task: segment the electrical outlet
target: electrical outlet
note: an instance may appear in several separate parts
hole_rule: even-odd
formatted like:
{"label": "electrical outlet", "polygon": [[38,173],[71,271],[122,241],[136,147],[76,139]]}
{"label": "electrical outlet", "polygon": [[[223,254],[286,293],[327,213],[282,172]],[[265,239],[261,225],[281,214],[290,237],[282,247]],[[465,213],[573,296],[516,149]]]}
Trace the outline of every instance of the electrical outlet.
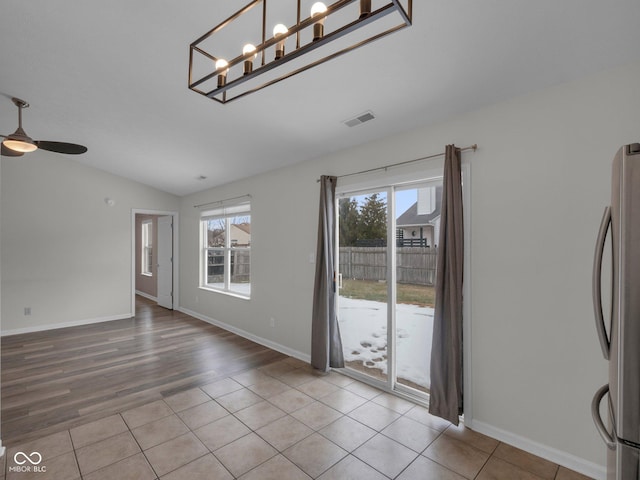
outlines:
{"label": "electrical outlet", "polygon": [[196,295],[195,298],[195,303],[199,303],[199,296]]}
{"label": "electrical outlet", "polygon": [[24,310],[24,315],[26,316],[30,316],[31,314],[31,307],[25,307]]}
{"label": "electrical outlet", "polygon": [[275,327],[275,318],[271,317],[270,320],[270,327]]}

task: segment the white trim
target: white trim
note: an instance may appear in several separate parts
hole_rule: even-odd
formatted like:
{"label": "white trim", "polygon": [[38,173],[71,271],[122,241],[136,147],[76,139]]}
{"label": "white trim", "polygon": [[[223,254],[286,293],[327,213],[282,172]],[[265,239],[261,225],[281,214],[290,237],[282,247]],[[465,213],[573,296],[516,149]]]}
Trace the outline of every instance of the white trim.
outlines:
{"label": "white trim", "polygon": [[311,363],[310,355],[290,348],[280,344],[255,335],[246,331],[199,313],[183,307],[177,307],[176,310],[191,316],[195,318],[223,329],[230,332],[259,344],[284,354],[298,359],[307,363]]}
{"label": "white trim", "polygon": [[208,286],[199,286],[198,288],[204,291],[223,294],[236,298],[243,300],[251,300],[251,297],[237,292],[238,291],[231,290],[219,289]]}
{"label": "white trim", "polygon": [[391,340],[388,342],[387,361],[387,388],[394,391],[399,383],[397,376],[397,333],[396,328],[397,290],[398,286],[396,282],[397,271],[396,230],[396,190],[395,185],[389,185],[386,189],[387,200],[386,204],[387,210],[387,244],[386,248],[387,260],[387,327],[391,334],[386,337]]}
{"label": "white trim", "polygon": [[557,464],[597,480],[606,480],[606,468],[603,466],[568,453],[548,446],[507,431],[498,428],[480,421],[474,421],[470,423],[465,418],[465,425],[478,432],[489,436],[543,458]]}
{"label": "white trim", "polygon": [[[199,288],[229,295],[244,299],[250,300],[251,296],[251,291],[247,294],[232,288],[231,275],[232,275],[231,262],[231,255],[233,251],[240,251],[249,252],[249,265],[251,265],[251,235],[249,232],[249,246],[238,247],[234,247],[232,243],[231,232],[234,224],[230,223],[235,216],[247,215],[251,219],[251,213],[249,209],[244,212],[235,210],[231,216],[201,216],[200,221],[200,262],[199,273],[200,283]],[[217,288],[209,284],[208,261],[210,251],[222,251],[224,260],[223,267],[223,288]],[[208,225],[211,220],[223,220],[225,224],[224,231],[224,246],[220,246],[212,247],[208,245]],[[251,266],[249,269],[249,286],[251,282]],[[250,206],[250,202],[245,204]]]}
{"label": "white trim", "polygon": [[153,235],[151,231],[153,226],[153,219],[146,219],[141,222],[142,229],[141,232],[141,258],[142,262],[141,267],[141,275],[145,276],[152,277],[153,266],[152,268],[153,261],[149,259],[149,253],[148,249],[153,249]]}
{"label": "white trim", "polygon": [[6,451],[6,447],[2,446],[2,442],[0,438],[0,458],[5,455]]}
{"label": "white trim", "polygon": [[132,313],[124,313],[126,314],[121,314],[82,320],[52,324],[42,325],[10,330],[4,330],[0,332],[0,336],[8,336],[26,333],[31,333],[56,329],[86,325],[130,318],[134,317]]}
{"label": "white trim", "polygon": [[148,299],[152,301],[157,302],[157,297],[151,295],[147,293],[137,290],[135,290],[135,295],[138,295]]}
{"label": "white trim", "polygon": [[165,211],[131,208],[131,257],[130,261],[131,265],[131,311],[135,313],[135,294],[136,276],[135,247],[136,229],[135,220],[136,214],[146,215],[169,216],[173,216],[173,305],[175,310],[179,304],[179,246],[179,232],[180,228],[179,221],[179,213],[175,211]]}
{"label": "white trim", "polygon": [[463,204],[464,240],[463,253],[464,259],[463,264],[464,268],[463,275],[463,376],[463,395],[464,400],[463,409],[464,418],[469,422],[473,422],[473,368],[472,345],[472,323],[471,314],[472,310],[471,267],[471,218],[472,212],[471,189],[471,170],[470,161],[461,161]]}
{"label": "white trim", "polygon": [[232,218],[238,216],[251,215],[251,198],[237,203],[231,203],[206,210],[202,210],[200,214],[201,221],[206,220],[213,220],[227,218]]}

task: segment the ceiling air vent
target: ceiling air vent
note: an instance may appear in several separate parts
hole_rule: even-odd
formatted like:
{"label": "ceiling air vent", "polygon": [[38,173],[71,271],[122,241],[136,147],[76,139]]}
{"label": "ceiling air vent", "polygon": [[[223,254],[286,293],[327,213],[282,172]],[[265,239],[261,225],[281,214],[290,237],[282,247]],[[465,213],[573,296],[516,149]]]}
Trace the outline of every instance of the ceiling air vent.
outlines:
{"label": "ceiling air vent", "polygon": [[375,119],[375,115],[371,111],[367,111],[356,116],[350,119],[343,121],[344,124],[349,127],[353,127],[374,119]]}

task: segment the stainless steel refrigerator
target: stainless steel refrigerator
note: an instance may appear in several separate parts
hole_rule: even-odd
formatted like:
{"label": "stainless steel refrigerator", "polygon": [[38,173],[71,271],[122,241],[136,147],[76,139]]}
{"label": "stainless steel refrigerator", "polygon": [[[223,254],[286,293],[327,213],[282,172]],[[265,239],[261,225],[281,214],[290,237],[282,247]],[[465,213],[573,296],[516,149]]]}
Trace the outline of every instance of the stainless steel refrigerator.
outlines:
{"label": "stainless steel refrigerator", "polygon": [[[607,445],[607,480],[640,480],[640,143],[620,147],[613,160],[611,205],[606,207],[598,236],[593,271],[593,300],[596,317],[596,325],[602,351],[609,364],[609,382],[597,391],[592,403],[592,413],[597,429]],[[610,230],[611,258],[611,302],[603,302],[612,310],[603,316],[602,293],[610,288],[602,289],[602,268],[606,238]],[[601,410],[608,412],[606,422],[602,420]],[[608,398],[605,408],[599,408],[603,398]]]}

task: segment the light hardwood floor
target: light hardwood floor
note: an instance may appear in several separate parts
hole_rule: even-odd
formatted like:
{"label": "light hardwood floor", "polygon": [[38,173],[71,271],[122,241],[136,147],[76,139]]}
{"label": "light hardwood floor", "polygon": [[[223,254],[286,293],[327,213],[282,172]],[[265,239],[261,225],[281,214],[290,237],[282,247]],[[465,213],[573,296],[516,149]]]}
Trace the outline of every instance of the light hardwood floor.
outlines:
{"label": "light hardwood floor", "polygon": [[10,336],[2,338],[1,365],[2,398],[1,415],[3,444],[10,446],[87,423],[166,396],[283,359],[284,355],[182,313],[166,310],[141,297],[136,297],[136,316],[130,319]]}
{"label": "light hardwood floor", "polygon": [[142,298],[138,298],[136,318],[2,338],[2,440],[10,448],[0,460],[0,480],[18,480],[25,477],[15,456],[19,452],[42,452],[47,477],[63,480],[108,480],[133,477],[139,480],[212,479],[294,479],[422,480],[426,478],[492,480],[589,480],[580,474],[463,427],[457,427],[430,415],[426,409],[334,372],[324,375],[299,360],[288,357],[183,314],[165,310]]}

